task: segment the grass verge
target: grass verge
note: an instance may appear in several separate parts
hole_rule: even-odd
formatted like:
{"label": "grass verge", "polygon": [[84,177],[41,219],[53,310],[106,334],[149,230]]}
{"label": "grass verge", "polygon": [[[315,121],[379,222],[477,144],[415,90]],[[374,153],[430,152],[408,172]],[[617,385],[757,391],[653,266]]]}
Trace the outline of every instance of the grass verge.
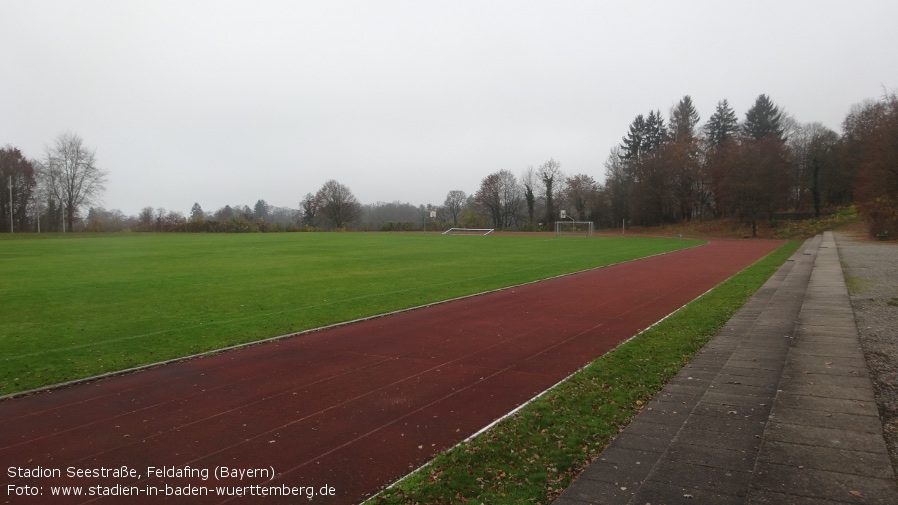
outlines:
{"label": "grass verge", "polygon": [[572,480],[695,354],[800,246],[801,242],[789,242],[632,340],[600,358],[555,388],[478,437],[443,452],[429,464],[369,501],[380,505],[397,504],[489,503],[494,504],[551,503]]}

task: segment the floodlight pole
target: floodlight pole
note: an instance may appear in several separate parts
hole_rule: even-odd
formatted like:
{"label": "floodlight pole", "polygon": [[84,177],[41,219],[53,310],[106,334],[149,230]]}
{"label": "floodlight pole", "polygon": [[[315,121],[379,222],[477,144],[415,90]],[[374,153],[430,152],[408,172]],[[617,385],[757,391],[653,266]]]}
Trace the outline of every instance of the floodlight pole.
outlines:
{"label": "floodlight pole", "polygon": [[9,200],[10,222],[10,234],[14,233],[13,220],[13,210],[12,187],[12,179],[10,174],[9,179]]}

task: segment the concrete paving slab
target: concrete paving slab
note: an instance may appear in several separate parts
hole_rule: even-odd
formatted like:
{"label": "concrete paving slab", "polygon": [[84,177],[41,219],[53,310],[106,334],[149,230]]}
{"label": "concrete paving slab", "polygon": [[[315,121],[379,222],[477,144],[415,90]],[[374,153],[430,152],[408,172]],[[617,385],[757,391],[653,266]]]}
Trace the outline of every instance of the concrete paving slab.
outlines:
{"label": "concrete paving slab", "polygon": [[771,378],[770,374],[758,375],[739,375],[732,373],[732,369],[727,369],[727,371],[721,372],[718,377],[718,382],[724,384],[752,386],[762,388],[769,387],[771,382]]}
{"label": "concrete paving slab", "polygon": [[715,494],[734,496],[746,496],[748,489],[748,485],[751,478],[751,472],[699,465],[673,460],[673,458],[663,458],[649,475],[646,481],[687,488],[705,490]]}
{"label": "concrete paving slab", "polygon": [[783,374],[798,374],[803,375],[824,374],[836,377],[852,377],[865,378],[869,381],[869,373],[865,366],[862,368],[856,364],[846,363],[839,361],[824,361],[816,360],[811,363],[797,363],[797,365]]}
{"label": "concrete paving slab", "polygon": [[766,440],[765,445],[765,452],[758,455],[758,461],[781,464],[801,469],[808,468],[836,472],[845,472],[845,461],[853,461],[852,473],[885,479],[890,478],[893,474],[890,465],[883,465],[881,454],[875,453],[866,453],[849,449],[827,448],[803,444]]}
{"label": "concrete paving slab", "polygon": [[677,442],[691,445],[724,449],[733,451],[750,452],[756,452],[760,446],[760,437],[737,437],[728,432],[715,432],[691,428],[687,425],[682,428],[677,436]]}
{"label": "concrete paving slab", "polygon": [[758,438],[763,433],[766,426],[766,418],[763,423],[757,419],[745,418],[737,413],[726,417],[695,415],[691,416],[685,425],[692,429],[731,434]]}
{"label": "concrete paving slab", "polygon": [[832,429],[850,429],[855,432],[882,435],[882,425],[877,416],[863,415],[815,410],[798,409],[785,404],[777,407],[776,414],[771,416],[771,420],[783,424],[792,424]]}
{"label": "concrete paving slab", "polygon": [[[898,503],[898,494],[895,490],[896,486],[894,479],[882,479],[843,473],[797,467],[760,461],[756,467],[752,484],[753,489],[774,492],[820,500],[824,499],[852,503],[891,505]],[[792,503],[788,501],[780,503]]]}
{"label": "concrete paving slab", "polygon": [[806,410],[814,410],[828,412],[835,412],[879,417],[875,402],[854,400],[836,399],[798,395],[786,392],[782,392],[777,397],[775,405],[787,405],[794,408]]}
{"label": "concrete paving slab", "polygon": [[663,404],[650,404],[640,415],[644,421],[661,424],[665,424],[675,426],[681,426],[685,421],[689,414],[689,409],[666,408]]}
{"label": "concrete paving slab", "polygon": [[745,409],[734,409],[732,406],[702,402],[693,409],[692,414],[697,416],[720,417],[728,418],[734,416],[739,418],[759,421],[768,419],[772,405],[762,405]]}
{"label": "concrete paving slab", "polygon": [[872,434],[854,431],[846,427],[834,428],[825,428],[802,424],[801,425],[781,423],[773,421],[768,426],[763,438],[767,441],[786,442],[828,448],[844,449],[862,452],[876,453],[887,455],[881,433]]}
{"label": "concrete paving slab", "polygon": [[861,501],[854,501],[850,502],[830,500],[817,497],[798,496],[786,493],[780,493],[763,490],[755,491],[746,498],[745,505],[782,505],[786,504],[791,505],[844,505],[847,503],[864,503]]}
{"label": "concrete paving slab", "polygon": [[780,389],[787,391],[795,392],[792,388],[796,385],[806,384],[811,386],[839,387],[853,390],[859,395],[866,393],[869,389],[870,380],[868,378],[850,374],[846,375],[836,375],[828,373],[809,373],[793,374],[784,372],[784,379]]}
{"label": "concrete paving slab", "polygon": [[755,398],[773,398],[776,392],[778,381],[776,377],[753,377],[753,384],[748,384],[736,381],[719,382],[709,387],[706,391],[708,391],[722,395],[731,395]]}
{"label": "concrete paving slab", "polygon": [[807,396],[837,399],[855,400],[866,399],[873,400],[873,395],[863,389],[855,387],[846,387],[827,384],[823,381],[817,381],[809,380],[805,383],[799,383],[793,380],[791,384],[782,386],[782,390],[793,394]]}
{"label": "concrete paving slab", "polygon": [[[605,450],[596,461],[606,462],[614,465],[619,468],[632,468],[635,470],[634,475],[639,479],[644,478],[661,455],[661,452],[629,449],[618,445]],[[584,472],[584,475],[594,478],[602,479],[591,473]]]}
{"label": "concrete paving slab", "polygon": [[674,443],[668,451],[672,461],[741,472],[751,472],[755,464],[755,451],[736,451],[714,447],[698,446],[680,443]]}
{"label": "concrete paving slab", "polygon": [[627,504],[694,504],[739,505],[743,503],[744,497],[721,494],[702,488],[692,488],[676,485],[672,485],[649,481],[644,484]]}
{"label": "concrete paving slab", "polygon": [[624,437],[618,437],[614,442],[618,445],[623,448],[640,451],[662,453],[669,445],[671,439],[663,437],[633,433],[629,433]]}

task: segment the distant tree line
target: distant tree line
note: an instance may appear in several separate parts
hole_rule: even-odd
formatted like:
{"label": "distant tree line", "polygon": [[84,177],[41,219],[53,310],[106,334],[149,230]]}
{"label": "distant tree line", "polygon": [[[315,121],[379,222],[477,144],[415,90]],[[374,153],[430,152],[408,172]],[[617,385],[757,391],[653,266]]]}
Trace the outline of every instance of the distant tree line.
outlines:
{"label": "distant tree line", "polygon": [[856,204],[874,235],[887,236],[898,231],[898,98],[894,92],[853,106],[843,122],[841,135],[819,123],[799,123],[764,94],[758,96],[741,121],[726,99],[720,101],[704,125],[688,94],[672,107],[666,120],[658,109],[634,117],[619,145],[612,148],[604,164],[604,183],[585,172],[566,174],[554,158],[516,173],[502,169],[484,176],[474,194],[452,189],[441,204],[383,203],[361,204],[346,185],[331,179],[299,200],[297,208],[275,207],[260,198],[253,207],[231,204],[208,213],[196,202],[187,217],[176,211],[145,206],[136,217],[97,206],[108,174],[97,167],[95,152],[71,131],[59,135],[42,159],[28,159],[12,145],[0,150],[0,231],[30,232],[89,231],[228,232],[345,230],[384,231],[443,230],[450,227],[491,228],[502,230],[550,230],[563,209],[570,219],[594,222],[599,228],[627,225],[655,226],[695,220],[728,218],[745,222],[756,232],[759,222],[790,216],[815,217],[841,206]]}

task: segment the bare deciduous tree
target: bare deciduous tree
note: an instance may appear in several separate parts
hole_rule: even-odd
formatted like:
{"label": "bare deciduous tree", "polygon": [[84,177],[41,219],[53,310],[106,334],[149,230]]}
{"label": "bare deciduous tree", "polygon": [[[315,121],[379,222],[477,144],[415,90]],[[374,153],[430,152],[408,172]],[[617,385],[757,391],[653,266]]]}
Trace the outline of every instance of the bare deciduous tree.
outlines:
{"label": "bare deciduous tree", "polygon": [[543,185],[546,211],[545,220],[546,226],[549,226],[557,219],[555,205],[555,182],[563,177],[559,163],[552,158],[539,167],[537,174]]}
{"label": "bare deciduous tree", "polygon": [[87,148],[79,136],[71,132],[64,132],[57,137],[53,146],[47,148],[44,173],[46,186],[52,198],[62,203],[65,213],[65,219],[70,230],[80,207],[97,201],[105,190],[106,172],[96,166],[95,150]]}
{"label": "bare deciduous tree", "polygon": [[467,198],[467,196],[464,191],[458,190],[451,190],[447,195],[444,205],[446,211],[452,219],[453,223],[453,226],[458,226],[458,220]]}
{"label": "bare deciduous tree", "polygon": [[787,143],[791,157],[792,173],[792,185],[790,196],[789,207],[801,212],[812,205],[815,212],[815,217],[819,218],[821,205],[820,172],[822,168],[830,162],[832,157],[831,153],[839,138],[837,133],[818,122],[798,124],[789,137]]}
{"label": "bare deciduous tree", "polygon": [[475,196],[475,201],[487,211],[495,228],[504,229],[517,223],[518,214],[523,198],[523,193],[514,175],[505,169],[490,175],[483,179],[481,186]]}
{"label": "bare deciduous tree", "polygon": [[532,166],[530,166],[521,174],[521,184],[523,188],[523,196],[527,205],[528,219],[528,225],[532,228],[534,224],[536,197],[535,189],[537,182],[537,176]]}

